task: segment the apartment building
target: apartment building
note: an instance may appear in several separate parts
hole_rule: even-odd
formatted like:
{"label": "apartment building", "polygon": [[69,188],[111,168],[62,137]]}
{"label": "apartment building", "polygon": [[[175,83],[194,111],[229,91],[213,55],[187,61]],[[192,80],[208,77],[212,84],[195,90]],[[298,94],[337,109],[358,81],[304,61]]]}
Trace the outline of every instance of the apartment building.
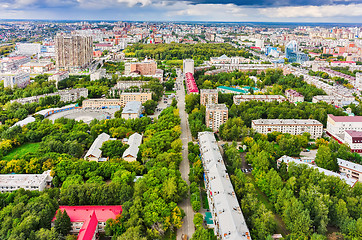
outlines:
{"label": "apartment building", "polygon": [[214,135],[212,132],[198,132],[198,138],[205,176],[205,187],[212,217],[212,224],[207,225],[214,227],[214,232],[217,238],[223,240],[232,239],[251,240],[250,232],[247,225],[231,182],[221,154]]}
{"label": "apartment building", "polygon": [[0,174],[0,192],[12,192],[22,188],[26,190],[35,191],[42,191],[46,188],[51,186],[52,177],[50,175],[50,170],[43,172],[43,174]]}
{"label": "apartment building", "polygon": [[297,164],[297,165],[301,164],[305,164],[306,165],[310,168],[312,168],[316,169],[321,173],[325,174],[327,176],[331,176],[339,178],[342,180],[351,187],[355,187],[354,186],[357,181],[358,180],[344,175],[346,174],[339,174],[332,171],[321,168],[315,165],[310,164],[302,161],[300,159],[296,159],[285,155],[283,156],[277,160],[277,166],[278,164],[278,168],[282,162],[283,162],[288,165],[291,163]]}
{"label": "apartment building", "polygon": [[64,80],[68,78],[69,78],[69,72],[65,71],[61,71],[59,72],[58,72],[54,74],[53,75],[48,77],[48,81],[55,81],[56,83],[56,85],[57,87],[59,82]]}
{"label": "apartment building", "polygon": [[184,59],[183,62],[183,70],[184,74],[189,73],[194,74],[194,60],[192,59]]}
{"label": "apartment building", "polygon": [[61,90],[57,92],[35,96],[24,98],[12,100],[9,102],[17,102],[23,104],[37,102],[39,102],[40,98],[44,98],[50,96],[54,96],[59,95],[60,97],[60,101],[67,102],[74,102],[78,100],[82,97],[87,98],[88,96],[88,89],[86,88],[79,88],[77,89],[73,89]]}
{"label": "apartment building", "polygon": [[290,89],[285,91],[285,95],[289,102],[294,103],[300,102],[304,102],[304,96],[298,92],[292,89]]}
{"label": "apartment building", "polygon": [[129,62],[125,63],[125,75],[129,75],[133,73],[141,75],[154,75],[156,74],[157,66],[157,62],[153,60],[148,60],[146,59],[142,62]]}
{"label": "apartment building", "polygon": [[91,36],[87,36],[74,34],[63,34],[61,33],[56,35],[55,39],[56,59],[56,65],[57,69],[68,70],[77,70],[82,69],[88,66],[92,62],[93,48],[93,41]]}
{"label": "apartment building", "polygon": [[316,120],[310,119],[259,119],[257,120],[252,120],[252,128],[256,130],[259,133],[263,134],[267,134],[273,132],[288,133],[292,135],[298,135],[302,134],[306,132],[310,133],[312,139],[315,139],[321,137],[323,133],[323,124]]}
{"label": "apartment building", "polygon": [[225,123],[228,119],[228,109],[225,104],[207,104],[206,107],[206,111],[205,122],[207,127],[211,129],[215,132],[217,132],[220,126]]}
{"label": "apartment building", "polygon": [[96,71],[90,74],[90,80],[93,81],[99,80],[105,77],[106,77],[106,69],[102,68],[100,69],[99,69]]}
{"label": "apartment building", "polygon": [[206,106],[208,104],[218,104],[218,90],[216,89],[200,89],[200,104]]}
{"label": "apartment building", "polygon": [[338,158],[337,157],[337,162],[339,166],[339,170],[342,175],[344,175],[348,178],[356,179],[357,181],[362,182],[362,165],[358,164],[348,161]]}
{"label": "apartment building", "polygon": [[276,101],[280,103],[286,101],[286,99],[284,96],[280,95],[235,95],[234,94],[233,99],[234,104],[238,105],[242,102],[252,101],[271,102]]}
{"label": "apartment building", "polygon": [[355,99],[355,97],[351,95],[352,96],[341,96],[333,95],[335,96],[327,95],[317,95],[312,98],[312,102],[315,103],[322,102],[322,101],[335,106],[342,107],[350,105],[352,103],[356,102]]}
{"label": "apartment building", "polygon": [[120,102],[121,106],[125,106],[128,102],[134,101],[138,101],[142,103],[142,104],[149,100],[152,100],[152,92],[137,92],[133,93],[123,92],[120,96]]}
{"label": "apartment building", "polygon": [[14,87],[25,88],[29,83],[30,85],[30,77],[29,73],[19,71],[17,72],[12,72],[4,73],[0,73],[0,81],[4,81],[4,87],[7,88],[16,88]]}

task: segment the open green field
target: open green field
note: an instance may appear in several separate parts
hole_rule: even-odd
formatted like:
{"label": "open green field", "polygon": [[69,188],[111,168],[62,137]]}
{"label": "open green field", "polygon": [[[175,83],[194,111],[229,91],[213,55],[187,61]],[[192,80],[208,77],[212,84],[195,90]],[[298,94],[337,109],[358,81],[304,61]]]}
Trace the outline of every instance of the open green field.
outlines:
{"label": "open green field", "polygon": [[39,149],[40,145],[40,143],[27,143],[23,145],[13,149],[6,155],[0,160],[3,160],[10,161],[10,160],[22,158],[25,154],[35,152]]}

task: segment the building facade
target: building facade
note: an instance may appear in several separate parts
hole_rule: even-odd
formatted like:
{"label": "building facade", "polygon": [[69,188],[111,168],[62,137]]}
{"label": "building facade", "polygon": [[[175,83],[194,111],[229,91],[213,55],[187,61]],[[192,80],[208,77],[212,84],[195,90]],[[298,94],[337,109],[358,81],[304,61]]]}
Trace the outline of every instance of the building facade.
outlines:
{"label": "building facade", "polygon": [[139,92],[133,93],[123,92],[120,96],[120,102],[121,106],[125,106],[128,102],[134,101],[138,101],[142,103],[142,104],[149,100],[152,100],[152,92]]}
{"label": "building facade", "polygon": [[109,108],[107,109],[113,108],[120,109],[121,105],[120,99],[88,99],[83,101],[82,106],[85,109],[100,109]]}
{"label": "building facade", "polygon": [[184,59],[183,62],[183,70],[184,74],[189,73],[194,74],[194,60],[192,59]]}
{"label": "building facade", "polygon": [[7,88],[16,88],[14,87],[25,88],[29,83],[30,85],[30,77],[29,73],[23,72],[17,71],[19,72],[9,73],[0,73],[0,81],[4,81],[4,87]]}
{"label": "building facade", "polygon": [[339,170],[342,175],[344,175],[349,178],[355,179],[360,182],[362,182],[362,165],[358,164],[348,161],[338,158],[337,157],[337,162],[339,166]]}
{"label": "building facade", "polygon": [[362,131],[362,116],[335,116],[331,114],[328,114],[327,121],[327,133],[335,137],[343,137],[344,134],[346,130]]}
{"label": "building facade", "polygon": [[57,34],[55,38],[56,60],[56,65],[57,69],[66,70],[77,70],[86,68],[92,61],[93,49],[93,41],[91,36],[86,36],[71,34]]}
{"label": "building facade", "polygon": [[129,75],[133,73],[135,73],[141,75],[154,75],[156,74],[157,66],[157,62],[153,60],[146,60],[142,62],[129,62],[125,64],[125,75]]}
{"label": "building facade", "polygon": [[300,102],[304,102],[304,96],[298,92],[292,89],[290,89],[285,91],[285,95],[289,102],[294,103]]}
{"label": "building facade", "polygon": [[200,104],[206,106],[208,104],[218,104],[218,90],[216,89],[200,89]]}
{"label": "building facade", "polygon": [[274,132],[288,133],[292,135],[300,135],[306,132],[310,134],[312,139],[316,139],[322,136],[323,132],[323,124],[316,120],[309,119],[305,120],[299,119],[260,119],[256,120],[252,120],[252,128],[256,130],[257,132],[262,134],[266,134]]}
{"label": "building facade", "polygon": [[139,101],[129,101],[131,102],[127,102],[127,103],[123,109],[122,112],[121,116],[122,118],[127,120],[130,119],[135,119],[139,118],[142,112],[142,103]]}
{"label": "building facade", "polygon": [[345,143],[350,147],[352,152],[362,153],[362,131],[346,130],[345,132],[344,139],[344,143]]}
{"label": "building facade", "polygon": [[242,102],[252,101],[271,102],[276,101],[280,103],[286,101],[286,99],[284,96],[278,95],[235,95],[234,94],[233,99],[234,104],[238,105]]}
{"label": "building facade", "polygon": [[139,146],[141,145],[142,141],[142,135],[138,133],[133,133],[129,138],[127,143],[129,146],[124,152],[122,156],[122,158],[126,161],[130,162],[137,161],[137,157],[139,150]]}
{"label": "building facade", "polygon": [[59,95],[60,97],[60,101],[67,102],[74,102],[78,100],[83,97],[83,98],[87,98],[88,96],[88,89],[86,88],[76,88],[78,89],[61,90],[57,92],[35,96],[24,98],[12,100],[9,102],[17,102],[23,104],[37,102],[39,102],[40,98],[44,98],[50,96],[54,96]]}
{"label": "building facade", "polygon": [[207,127],[211,129],[215,132],[217,132],[220,126],[225,123],[228,119],[228,109],[225,104],[207,104],[206,107],[206,111],[205,122]]}

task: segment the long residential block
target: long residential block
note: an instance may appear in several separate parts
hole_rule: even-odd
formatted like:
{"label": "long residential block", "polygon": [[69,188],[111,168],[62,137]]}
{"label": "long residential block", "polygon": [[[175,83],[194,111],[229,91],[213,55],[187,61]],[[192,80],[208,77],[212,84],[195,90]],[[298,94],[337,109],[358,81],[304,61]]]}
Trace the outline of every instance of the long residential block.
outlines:
{"label": "long residential block", "polygon": [[294,135],[298,135],[302,134],[306,132],[310,133],[311,138],[315,139],[321,137],[323,132],[323,124],[316,120],[310,119],[259,119],[257,120],[252,120],[252,128],[256,130],[257,132],[262,134],[266,134],[274,132],[288,133]]}
{"label": "long residential block", "polygon": [[250,233],[231,182],[228,174],[221,154],[214,135],[212,132],[199,132],[198,137],[201,155],[205,176],[205,186],[209,204],[212,215],[215,235],[216,235],[218,239],[226,240],[230,239],[251,240]]}

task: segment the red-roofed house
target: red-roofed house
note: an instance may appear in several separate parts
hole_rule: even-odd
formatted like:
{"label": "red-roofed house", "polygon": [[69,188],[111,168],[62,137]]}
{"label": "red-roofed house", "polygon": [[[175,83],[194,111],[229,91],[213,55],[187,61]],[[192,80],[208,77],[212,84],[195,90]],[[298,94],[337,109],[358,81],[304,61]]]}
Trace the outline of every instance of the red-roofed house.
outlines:
{"label": "red-roofed house", "polygon": [[199,94],[199,90],[195,81],[192,73],[188,72],[185,74],[186,78],[186,84],[187,92],[188,94],[193,93]]}
{"label": "red-roofed house", "polygon": [[[78,234],[78,240],[95,240],[98,232],[103,232],[106,225],[106,221],[109,219],[115,219],[117,215],[122,214],[122,206],[118,205],[114,206],[60,206],[58,211],[60,210],[64,211],[65,210],[69,216],[72,224],[72,228],[71,233]],[[54,217],[52,223],[56,218]]]}
{"label": "red-roofed house", "polygon": [[345,137],[344,137],[346,144],[348,144],[351,149],[352,152],[355,152],[362,153],[362,131],[346,130],[345,133]]}

